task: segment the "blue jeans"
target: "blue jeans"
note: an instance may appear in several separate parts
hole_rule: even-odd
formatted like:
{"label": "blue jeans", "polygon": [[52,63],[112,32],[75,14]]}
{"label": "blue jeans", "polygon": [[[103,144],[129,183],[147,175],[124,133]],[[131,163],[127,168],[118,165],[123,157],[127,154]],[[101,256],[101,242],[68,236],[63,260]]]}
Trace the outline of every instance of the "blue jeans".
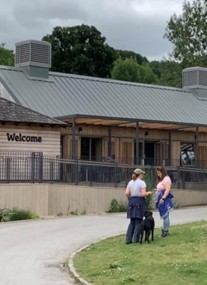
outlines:
{"label": "blue jeans", "polygon": [[170,226],[169,212],[168,212],[163,219],[163,229],[164,231],[168,231]]}
{"label": "blue jeans", "polygon": [[133,241],[136,243],[138,243],[140,239],[141,227],[142,219],[136,218],[131,218],[130,221],[130,223],[127,230],[126,237],[126,243],[131,243]]}

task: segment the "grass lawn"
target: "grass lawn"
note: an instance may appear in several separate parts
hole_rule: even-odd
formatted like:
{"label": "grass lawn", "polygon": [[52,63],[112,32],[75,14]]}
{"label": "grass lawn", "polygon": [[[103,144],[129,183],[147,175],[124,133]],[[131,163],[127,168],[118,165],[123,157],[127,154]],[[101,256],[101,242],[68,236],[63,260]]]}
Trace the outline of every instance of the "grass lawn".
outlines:
{"label": "grass lawn", "polygon": [[107,239],[92,245],[83,251],[77,254],[74,259],[74,266],[82,278],[91,283],[99,285],[119,285],[123,284],[150,285],[207,285],[207,222],[203,221],[184,225],[172,226],[170,230],[171,236],[164,238],[160,237],[160,229],[156,229],[154,242],[150,243],[136,244],[125,245],[125,235]]}

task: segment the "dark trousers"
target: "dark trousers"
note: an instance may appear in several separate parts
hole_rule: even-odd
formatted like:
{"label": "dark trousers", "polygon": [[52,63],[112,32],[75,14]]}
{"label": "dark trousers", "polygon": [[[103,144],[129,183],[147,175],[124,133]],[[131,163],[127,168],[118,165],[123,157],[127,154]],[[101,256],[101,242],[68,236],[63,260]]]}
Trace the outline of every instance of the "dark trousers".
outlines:
{"label": "dark trousers", "polygon": [[136,218],[131,218],[130,221],[127,231],[126,236],[126,243],[131,243],[133,240],[135,243],[139,242],[140,238],[141,228],[142,219]]}

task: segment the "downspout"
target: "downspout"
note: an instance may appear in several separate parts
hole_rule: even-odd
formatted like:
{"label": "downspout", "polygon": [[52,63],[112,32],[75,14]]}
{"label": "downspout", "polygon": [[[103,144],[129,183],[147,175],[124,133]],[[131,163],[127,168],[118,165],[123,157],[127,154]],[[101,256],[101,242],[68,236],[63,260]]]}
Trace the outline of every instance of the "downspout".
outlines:
{"label": "downspout", "polygon": [[171,130],[169,130],[168,137],[168,165],[171,166],[171,153],[172,139],[172,134]]}
{"label": "downspout", "polygon": [[136,152],[136,157],[135,162],[136,160],[136,165],[140,164],[139,163],[139,122],[136,122],[136,150],[135,154]]}
{"label": "downspout", "polygon": [[196,127],[195,143],[195,151],[196,165],[197,167],[201,166],[199,164],[199,127]]}
{"label": "downspout", "polygon": [[72,159],[75,159],[76,157],[76,149],[75,134],[76,127],[75,124],[75,117],[73,117],[72,124]]}
{"label": "downspout", "polygon": [[108,131],[108,157],[111,157],[112,153],[110,152],[112,152],[111,141],[111,126],[109,126]]}

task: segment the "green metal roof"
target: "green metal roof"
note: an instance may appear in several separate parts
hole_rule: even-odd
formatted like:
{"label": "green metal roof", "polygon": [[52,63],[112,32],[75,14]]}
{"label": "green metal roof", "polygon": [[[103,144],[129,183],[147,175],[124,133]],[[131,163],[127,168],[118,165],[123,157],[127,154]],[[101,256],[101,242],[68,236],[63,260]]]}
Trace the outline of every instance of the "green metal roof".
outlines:
{"label": "green metal roof", "polygon": [[207,101],[186,90],[167,87],[134,83],[75,75],[50,72],[48,79],[29,78],[21,69],[0,66],[0,81],[5,87],[11,95],[14,100],[24,106],[51,117],[67,117],[72,116],[95,117],[115,119],[124,119],[136,121],[144,121],[166,123],[174,123],[194,125],[207,125]]}

